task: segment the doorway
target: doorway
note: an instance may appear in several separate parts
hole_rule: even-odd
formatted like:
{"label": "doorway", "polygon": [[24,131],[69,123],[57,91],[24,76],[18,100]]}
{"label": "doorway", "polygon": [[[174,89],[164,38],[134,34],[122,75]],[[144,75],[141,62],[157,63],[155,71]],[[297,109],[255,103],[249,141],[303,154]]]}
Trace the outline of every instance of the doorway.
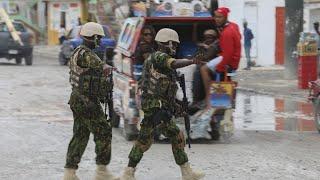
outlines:
{"label": "doorway", "polygon": [[276,7],[276,37],[275,60],[275,64],[279,65],[283,65],[284,64],[285,48],[285,9],[284,7]]}
{"label": "doorway", "polygon": [[66,27],[65,24],[66,26],[66,12],[62,11],[60,13],[60,26],[63,25],[61,26]]}
{"label": "doorway", "polygon": [[245,3],[244,12],[244,19],[248,24],[248,28],[250,28],[255,38],[250,42],[252,43],[251,50],[251,57],[256,59],[257,60],[259,59],[257,58],[258,54],[257,43],[259,35],[258,34],[258,11],[257,2],[247,2]]}

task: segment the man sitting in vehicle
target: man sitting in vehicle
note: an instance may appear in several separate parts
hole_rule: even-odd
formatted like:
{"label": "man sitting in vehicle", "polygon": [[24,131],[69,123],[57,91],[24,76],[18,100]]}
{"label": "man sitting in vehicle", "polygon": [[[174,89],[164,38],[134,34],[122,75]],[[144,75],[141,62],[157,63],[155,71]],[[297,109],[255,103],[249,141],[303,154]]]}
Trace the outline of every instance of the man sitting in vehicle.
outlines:
{"label": "man sitting in vehicle", "polygon": [[214,29],[209,29],[205,31],[204,32],[203,36],[204,38],[203,42],[198,44],[199,48],[199,53],[198,51],[197,56],[203,56],[203,60],[204,59],[207,61],[209,61],[217,57],[220,52],[219,41],[218,37],[219,39],[218,31]]}
{"label": "man sitting in vehicle", "polygon": [[144,61],[145,60],[146,60],[151,53],[155,52],[155,43],[154,39],[155,35],[155,31],[153,27],[147,25],[142,29],[141,38],[139,42],[139,45],[134,55],[135,63],[139,65],[142,65]]}
{"label": "man sitting in vehicle", "polygon": [[210,89],[211,73],[224,73],[229,70],[234,70],[238,69],[239,61],[240,63],[241,47],[241,36],[238,25],[234,23],[228,21],[228,15],[230,11],[227,7],[221,7],[216,10],[214,18],[217,26],[218,26],[220,33],[219,39],[221,51],[221,55],[213,59],[201,68],[201,73],[204,84],[206,95],[206,103],[207,109],[211,108],[210,99]]}
{"label": "man sitting in vehicle", "polygon": [[[198,45],[198,49],[195,55],[195,57],[199,57],[205,59],[203,60],[207,62],[217,57],[221,51],[220,49],[219,42],[219,37],[218,30],[214,29],[209,29],[204,31],[203,36],[203,40],[202,42],[197,44]],[[193,90],[193,100],[195,107],[200,108],[198,103],[205,99],[204,85],[203,84],[201,75],[200,70],[203,65],[199,66],[197,66],[195,73],[194,71],[193,87],[192,92]]]}

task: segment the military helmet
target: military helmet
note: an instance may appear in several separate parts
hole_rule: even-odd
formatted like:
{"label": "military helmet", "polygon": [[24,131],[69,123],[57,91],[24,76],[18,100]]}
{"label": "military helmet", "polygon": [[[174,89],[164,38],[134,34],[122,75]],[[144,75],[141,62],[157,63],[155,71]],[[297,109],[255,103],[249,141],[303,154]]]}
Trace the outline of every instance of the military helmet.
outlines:
{"label": "military helmet", "polygon": [[178,34],[175,30],[167,28],[162,28],[164,29],[159,30],[157,34],[156,33],[155,41],[164,43],[166,42],[173,41],[179,43],[180,43]]}
{"label": "military helmet", "polygon": [[81,29],[80,31],[80,35],[83,36],[90,37],[96,35],[105,36],[105,34],[103,28],[100,24],[93,22],[89,22],[85,24],[84,24]]}

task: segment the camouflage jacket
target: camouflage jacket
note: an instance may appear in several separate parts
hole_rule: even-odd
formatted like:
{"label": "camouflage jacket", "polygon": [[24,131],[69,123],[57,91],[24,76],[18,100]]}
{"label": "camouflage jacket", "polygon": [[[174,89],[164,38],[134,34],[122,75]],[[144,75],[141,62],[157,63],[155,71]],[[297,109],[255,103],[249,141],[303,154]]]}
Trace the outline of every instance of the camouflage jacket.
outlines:
{"label": "camouflage jacket", "polygon": [[140,89],[142,90],[142,102],[141,100],[142,109],[145,111],[155,108],[165,108],[170,110],[174,109],[176,93],[178,88],[177,83],[177,74],[175,70],[171,68],[171,64],[175,59],[169,56],[168,54],[157,51],[149,56],[149,57],[144,63],[143,71],[141,80],[139,82]]}
{"label": "camouflage jacket", "polygon": [[103,100],[105,95],[108,90],[108,84],[103,74],[103,68],[104,64],[96,54],[90,49],[83,45],[81,45],[75,49],[71,57],[70,62],[70,82],[74,90],[78,91],[82,94],[90,98],[96,99]]}

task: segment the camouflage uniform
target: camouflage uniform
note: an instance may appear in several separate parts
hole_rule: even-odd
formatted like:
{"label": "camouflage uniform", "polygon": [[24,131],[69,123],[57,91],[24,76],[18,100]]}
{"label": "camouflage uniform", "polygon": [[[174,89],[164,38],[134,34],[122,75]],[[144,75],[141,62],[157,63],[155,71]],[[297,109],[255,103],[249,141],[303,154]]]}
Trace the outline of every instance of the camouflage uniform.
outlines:
{"label": "camouflage uniform", "polygon": [[[156,127],[159,128],[160,132],[170,139],[175,160],[175,161],[179,166],[188,162],[188,157],[184,151],[185,141],[183,134],[173,121],[170,116],[156,114],[163,109],[173,114],[175,113],[175,98],[178,87],[176,81],[176,71],[171,68],[171,63],[175,60],[166,54],[158,51],[154,53],[145,61],[144,65],[142,78],[139,83],[142,90],[142,100],[141,105],[144,112],[144,118],[141,124],[141,129],[137,140],[129,155],[129,167],[135,167],[140,161],[143,155],[150,147],[153,141],[153,132]],[[155,124],[154,120],[155,116],[160,116],[161,121],[159,124]]]}
{"label": "camouflage uniform", "polygon": [[83,45],[80,45],[74,52],[70,61],[70,81],[72,85],[72,93],[69,101],[70,107],[73,113],[74,121],[73,132],[73,136],[68,148],[65,168],[77,169],[82,156],[89,140],[90,132],[94,135],[94,139],[96,146],[95,150],[96,154],[96,163],[99,165],[108,165],[111,158],[111,149],[112,129],[110,123],[106,118],[104,114],[103,109],[100,104],[105,101],[105,93],[108,89],[108,84],[105,77],[103,75],[103,66],[104,64],[96,54],[91,50]]}

